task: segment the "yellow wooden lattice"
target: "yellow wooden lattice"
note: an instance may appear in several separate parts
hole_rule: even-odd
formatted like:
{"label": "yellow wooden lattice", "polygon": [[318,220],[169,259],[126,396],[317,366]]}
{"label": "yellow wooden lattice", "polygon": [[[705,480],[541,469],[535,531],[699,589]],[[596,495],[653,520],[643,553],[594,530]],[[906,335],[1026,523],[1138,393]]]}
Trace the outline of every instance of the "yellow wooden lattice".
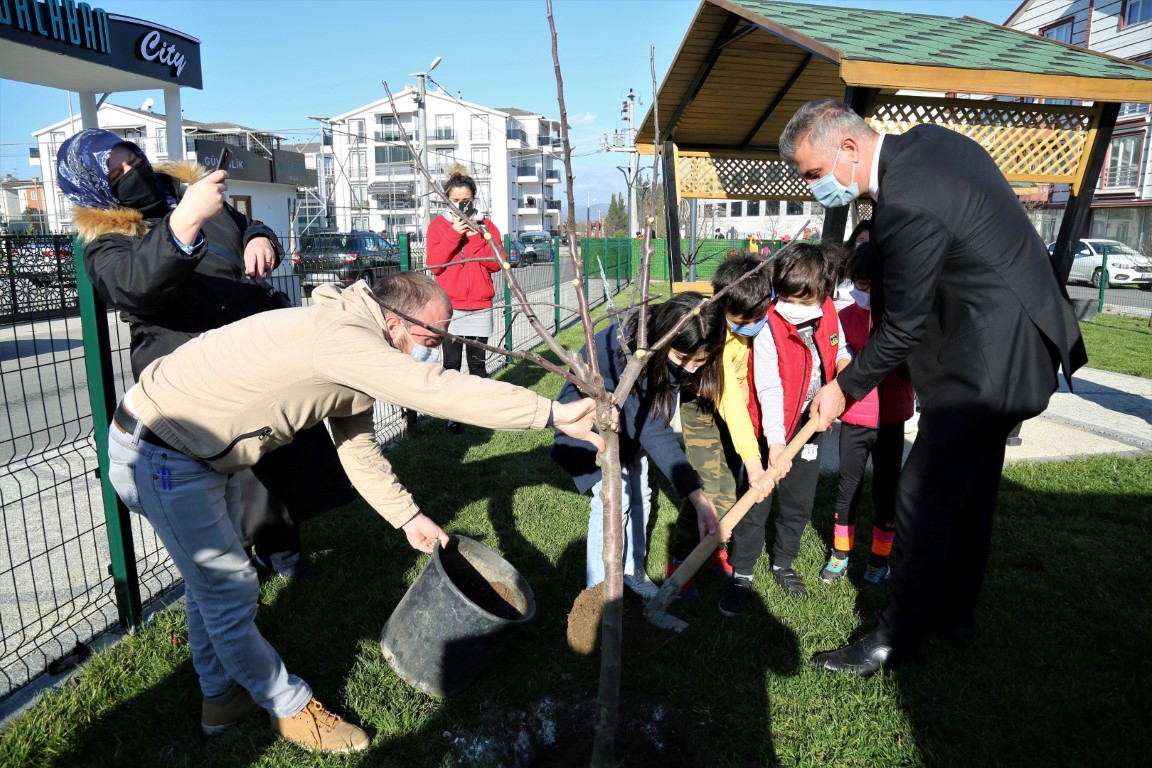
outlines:
{"label": "yellow wooden lattice", "polygon": [[[938,124],[972,138],[987,150],[1009,182],[1064,183],[1078,185],[1098,117],[1098,109],[1091,106],[1042,105],[988,100],[898,96],[879,96],[867,121],[878,131],[897,135],[920,123]],[[712,152],[676,151],[675,159],[679,198],[716,199],[756,199],[807,200],[810,196],[807,184],[801,180],[790,163],[751,156],[725,156]]]}

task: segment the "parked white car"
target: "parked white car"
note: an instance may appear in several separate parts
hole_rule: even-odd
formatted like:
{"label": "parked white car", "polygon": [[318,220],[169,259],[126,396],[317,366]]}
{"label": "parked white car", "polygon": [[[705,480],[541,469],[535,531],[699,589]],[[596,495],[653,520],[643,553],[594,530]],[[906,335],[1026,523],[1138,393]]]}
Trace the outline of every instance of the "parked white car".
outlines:
{"label": "parked white car", "polygon": [[[1068,282],[1087,282],[1098,289],[1102,281],[1104,256],[1107,255],[1107,283],[1108,287],[1122,285],[1137,285],[1144,290],[1152,290],[1152,260],[1129,246],[1116,240],[1102,239],[1084,239],[1077,242],[1071,269],[1068,276]],[[1047,246],[1050,254],[1054,252],[1055,242]]]}

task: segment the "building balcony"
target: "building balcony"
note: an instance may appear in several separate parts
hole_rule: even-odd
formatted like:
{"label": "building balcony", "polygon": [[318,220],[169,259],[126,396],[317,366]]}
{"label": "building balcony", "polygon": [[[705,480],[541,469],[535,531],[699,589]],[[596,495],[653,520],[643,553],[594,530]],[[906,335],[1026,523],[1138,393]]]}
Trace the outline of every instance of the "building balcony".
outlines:
{"label": "building balcony", "polygon": [[470,131],[470,141],[473,143],[489,143],[491,140],[491,131],[486,129],[484,130],[474,130]]}
{"label": "building balcony", "polygon": [[517,213],[521,214],[540,215],[541,211],[541,207],[539,198],[530,197],[519,200],[517,204]]}
{"label": "building balcony", "polygon": [[516,181],[519,183],[540,183],[539,168],[532,166],[526,167],[516,167]]}
{"label": "building balcony", "polygon": [[506,145],[508,149],[520,149],[528,147],[527,133],[521,128],[513,128],[508,130],[506,140]]}
{"label": "building balcony", "polygon": [[547,170],[546,173],[546,183],[551,184],[558,184],[561,180],[560,175],[560,171],[556,170]]}
{"label": "building balcony", "polygon": [[557,214],[561,211],[562,207],[562,200],[549,200],[546,204],[546,208],[550,214]]}
{"label": "building balcony", "polygon": [[406,162],[382,163],[374,163],[374,175],[377,177],[386,177],[391,178],[395,177],[414,176],[414,165],[412,161]]}
{"label": "building balcony", "polygon": [[455,144],[457,139],[455,130],[451,128],[437,128],[428,132],[428,144]]}

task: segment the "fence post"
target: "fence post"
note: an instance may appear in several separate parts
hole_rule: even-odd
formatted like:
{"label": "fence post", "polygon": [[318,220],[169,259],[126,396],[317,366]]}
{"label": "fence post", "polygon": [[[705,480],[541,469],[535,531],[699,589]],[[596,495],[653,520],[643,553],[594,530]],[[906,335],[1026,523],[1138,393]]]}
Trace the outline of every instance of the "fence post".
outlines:
{"label": "fence post", "polygon": [[1100,285],[1098,293],[1098,303],[1097,312],[1102,314],[1104,309],[1106,290],[1108,286],[1108,255],[1107,248],[1103,248],[1101,258],[1101,274]]}
{"label": "fence post", "polygon": [[111,423],[116,404],[111,355],[107,307],[96,295],[84,270],[82,241],[76,236],[73,247],[76,270],[77,293],[81,316],[87,386],[98,462],[101,492],[111,559],[109,570],[112,577],[120,624],[128,631],[135,631],[142,623],[142,610],[138,575],[129,512],[117,495],[108,478],[108,444],[107,425]]}
{"label": "fence post", "polygon": [[402,232],[398,234],[398,242],[400,269],[403,272],[411,271],[411,258],[409,236],[407,232]]}
{"label": "fence post", "polygon": [[556,256],[553,261],[554,307],[554,321],[553,334],[558,334],[560,330],[561,318],[560,303],[561,305],[561,260],[559,250],[559,240],[557,237],[557,247],[555,251]]}
{"label": "fence post", "polygon": [[[513,322],[512,301],[512,294],[510,286],[510,270],[505,270],[504,289],[504,298],[505,348],[510,351],[513,349],[513,341],[512,326]],[[505,254],[510,253],[511,236],[506,234],[503,240]]]}
{"label": "fence post", "polygon": [[[410,235],[406,232],[399,232],[397,238],[399,254],[400,272],[407,272],[411,271]],[[404,429],[407,432],[414,430],[418,421],[418,412],[412,409],[403,409]]]}

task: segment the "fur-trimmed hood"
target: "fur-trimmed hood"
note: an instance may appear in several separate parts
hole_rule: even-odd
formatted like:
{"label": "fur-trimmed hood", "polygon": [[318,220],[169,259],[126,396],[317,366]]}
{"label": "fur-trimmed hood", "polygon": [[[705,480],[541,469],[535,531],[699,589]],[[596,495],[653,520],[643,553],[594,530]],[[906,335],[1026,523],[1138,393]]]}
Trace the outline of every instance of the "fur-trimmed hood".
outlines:
{"label": "fur-trimmed hood", "polygon": [[[73,206],[73,221],[80,236],[84,242],[90,242],[103,235],[112,234],[120,234],[132,237],[141,237],[149,231],[151,225],[139,211],[118,206],[107,209],[102,209]],[[208,170],[197,162],[182,160],[180,161],[163,161],[153,165],[155,173],[169,176],[176,182],[177,196],[182,197],[182,185],[192,184],[208,175]]]}

